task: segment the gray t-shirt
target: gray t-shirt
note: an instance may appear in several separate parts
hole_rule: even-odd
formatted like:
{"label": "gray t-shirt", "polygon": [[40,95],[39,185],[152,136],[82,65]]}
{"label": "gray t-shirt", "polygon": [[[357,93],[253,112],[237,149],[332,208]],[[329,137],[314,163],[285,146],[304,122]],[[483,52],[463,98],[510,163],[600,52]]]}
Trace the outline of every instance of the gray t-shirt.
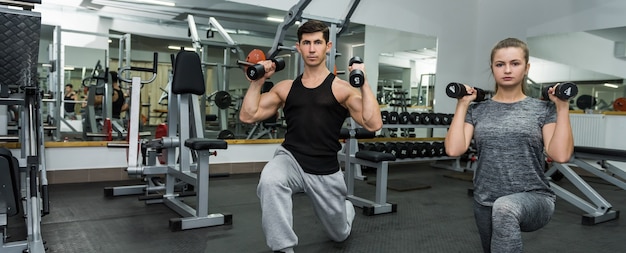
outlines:
{"label": "gray t-shirt", "polygon": [[474,177],[474,197],[477,202],[486,206],[491,206],[496,199],[502,196],[522,192],[538,192],[555,198],[555,194],[550,188],[549,183],[544,173],[545,156],[542,129],[545,124],[556,122],[556,109],[552,102],[529,97],[513,103],[504,103],[488,100],[470,105],[465,121],[475,126],[473,136],[478,154],[478,162]]}

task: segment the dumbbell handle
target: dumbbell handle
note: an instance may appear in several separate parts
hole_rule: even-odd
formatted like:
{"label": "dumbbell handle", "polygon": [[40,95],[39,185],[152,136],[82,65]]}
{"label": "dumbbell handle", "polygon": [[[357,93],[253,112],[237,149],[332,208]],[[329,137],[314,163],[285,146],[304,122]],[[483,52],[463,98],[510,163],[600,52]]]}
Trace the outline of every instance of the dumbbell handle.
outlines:
{"label": "dumbbell handle", "polygon": [[[469,95],[466,88],[464,84],[453,82],[452,82],[447,85],[446,89],[446,93],[449,97],[458,99],[459,98]],[[485,99],[485,91],[479,88],[474,87],[474,88],[476,92],[476,97],[474,101],[477,102],[484,101]]]}

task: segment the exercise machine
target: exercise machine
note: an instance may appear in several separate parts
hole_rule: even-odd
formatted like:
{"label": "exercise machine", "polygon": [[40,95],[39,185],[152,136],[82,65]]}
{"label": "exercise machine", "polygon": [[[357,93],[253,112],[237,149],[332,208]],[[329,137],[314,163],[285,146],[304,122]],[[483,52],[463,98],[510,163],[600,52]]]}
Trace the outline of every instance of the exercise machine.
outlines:
{"label": "exercise machine", "polygon": [[[15,106],[19,108],[18,130],[20,146],[19,155],[15,155],[9,150],[0,148],[0,183],[4,186],[0,190],[0,253],[28,252],[33,253],[45,252],[45,247],[41,232],[41,217],[49,213],[48,188],[45,166],[43,138],[43,130],[41,118],[41,94],[37,79],[37,62],[39,47],[39,38],[41,27],[41,13],[34,12],[23,6],[29,6],[32,10],[33,4],[18,4],[25,10],[5,8],[0,8],[0,25],[3,31],[0,35],[0,46],[4,49],[0,53],[0,58],[7,64],[0,64],[0,106]],[[9,217],[18,215],[22,215],[26,230],[25,240],[8,241],[7,227],[10,227]]]}
{"label": "exercise machine", "polygon": [[[209,171],[209,157],[218,153],[214,149],[227,149],[227,144],[224,140],[204,139],[203,119],[200,114],[199,97],[205,93],[205,86],[200,59],[196,52],[180,51],[174,59],[173,76],[168,93],[167,135],[162,137],[142,142],[140,147],[138,136],[135,132],[135,126],[131,125],[131,134],[128,145],[129,151],[129,166],[127,170],[130,175],[143,177],[147,184],[139,186],[105,188],[105,196],[125,195],[140,192],[144,194],[143,199],[147,204],[156,203],[162,203],[178,213],[181,217],[170,219],[169,226],[172,231],[178,231],[196,228],[232,224],[232,214],[210,213],[208,209]],[[133,77],[133,96],[139,96],[135,88],[141,81],[139,77]],[[138,108],[134,109],[131,104],[131,123],[138,118]],[[195,200],[195,207],[186,204],[183,198],[193,196]],[[165,182],[158,182],[156,177],[164,174]],[[141,162],[137,152],[140,148],[142,151]],[[159,150],[162,160],[157,159]],[[157,57],[155,56],[155,74]]]}

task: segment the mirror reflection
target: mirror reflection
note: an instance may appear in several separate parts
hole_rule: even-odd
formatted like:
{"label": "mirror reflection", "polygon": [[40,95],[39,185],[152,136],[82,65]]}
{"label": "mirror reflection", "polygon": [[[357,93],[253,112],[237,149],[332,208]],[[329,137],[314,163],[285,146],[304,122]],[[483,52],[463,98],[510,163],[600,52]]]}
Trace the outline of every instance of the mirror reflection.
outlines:
{"label": "mirror reflection", "polygon": [[[55,41],[55,30],[62,28],[43,25],[40,47],[40,78],[52,98],[57,96],[59,102],[46,103],[44,113],[50,124],[59,124],[58,130],[50,130],[48,134],[52,139],[74,141],[107,140],[102,133],[105,121],[114,111],[114,90],[121,90],[125,104],[131,105],[131,84],[120,80],[119,87],[113,84],[107,71],[117,71],[120,65],[147,68],[152,66],[154,52],[158,52],[157,75],[153,82],[142,85],[139,99],[141,122],[140,132],[154,133],[157,126],[167,122],[168,86],[172,76],[171,56],[181,49],[194,50],[190,38],[172,39],[153,38],[110,31],[107,36],[108,48],[102,49],[64,45],[63,40]],[[347,61],[352,56],[364,56],[374,49],[379,58],[368,61],[370,72],[378,72],[377,78],[377,90],[379,103],[390,108],[397,105],[393,101],[399,101],[412,110],[432,111],[436,60],[436,38],[379,28],[367,29],[363,25],[353,24],[351,31],[337,39],[336,48],[342,55],[336,58],[335,67],[339,78],[347,79]],[[204,43],[196,50],[201,56],[207,92],[198,98],[205,118],[205,137],[216,138],[226,134],[232,139],[262,139],[283,138],[285,129],[280,111],[275,121],[252,124],[242,124],[238,118],[240,105],[249,83],[244,74],[244,67],[237,61],[247,61],[248,54],[256,49],[268,53],[270,46],[229,44],[218,38],[202,38]],[[289,48],[279,51],[278,57],[285,59],[285,69],[275,74],[268,84],[268,88],[275,82],[285,79],[293,79],[298,75],[299,55]],[[113,119],[112,140],[125,140],[129,112],[123,109],[118,119]],[[380,49],[366,46],[366,31],[371,33],[367,41],[394,37],[395,45]],[[150,79],[150,73],[130,72],[123,77],[139,76],[144,80]],[[58,61],[64,64],[63,72],[57,72],[52,66]],[[287,36],[285,45],[295,45],[295,37]],[[55,50],[55,43],[61,43],[63,50]],[[67,84],[71,85],[71,89],[66,89]],[[73,100],[68,97],[73,93]],[[92,86],[97,88],[90,92]],[[387,43],[380,41],[374,43]]]}
{"label": "mirror reflection", "polygon": [[530,96],[539,97],[543,88],[560,82],[574,82],[578,88],[578,95],[570,100],[570,109],[590,113],[594,112],[619,111],[626,110],[623,105],[626,95],[626,90],[624,80],[626,76],[623,71],[626,66],[625,27],[614,28],[564,34],[554,34],[529,38],[528,42],[531,52],[528,90]]}

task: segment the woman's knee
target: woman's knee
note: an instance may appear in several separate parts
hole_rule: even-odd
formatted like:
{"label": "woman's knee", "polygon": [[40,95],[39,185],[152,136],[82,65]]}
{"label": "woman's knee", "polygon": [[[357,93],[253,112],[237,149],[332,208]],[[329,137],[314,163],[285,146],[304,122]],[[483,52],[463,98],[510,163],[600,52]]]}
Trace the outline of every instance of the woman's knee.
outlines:
{"label": "woman's knee", "polygon": [[[520,204],[505,197],[503,197],[496,199],[493,204],[492,211],[492,217],[500,219],[506,219],[504,218],[514,219],[519,223],[519,218],[521,214],[521,208]],[[493,219],[496,220],[498,219]]]}

